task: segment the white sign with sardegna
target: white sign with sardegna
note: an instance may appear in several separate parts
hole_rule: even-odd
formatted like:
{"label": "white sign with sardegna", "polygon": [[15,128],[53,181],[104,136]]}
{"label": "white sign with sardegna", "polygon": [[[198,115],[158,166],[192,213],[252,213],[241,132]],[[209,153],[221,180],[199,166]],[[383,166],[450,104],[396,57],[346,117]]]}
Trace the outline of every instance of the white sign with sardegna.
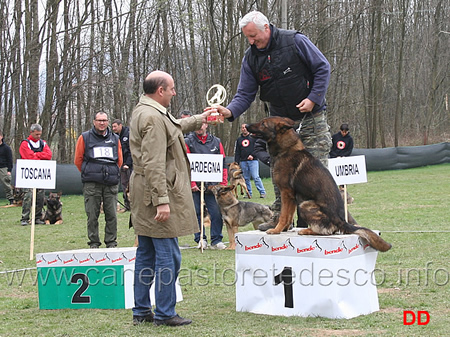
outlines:
{"label": "white sign with sardegna", "polygon": [[31,160],[17,159],[16,165],[15,186],[19,188],[28,188],[51,189],[55,189],[56,183],[56,161],[44,160]]}
{"label": "white sign with sardegna", "polygon": [[365,157],[364,155],[359,156],[343,157],[328,159],[328,168],[335,181],[339,185],[346,185],[350,184],[363,183],[367,182],[367,177]]}
{"label": "white sign with sardegna", "polygon": [[188,153],[188,158],[190,162],[191,172],[191,180],[199,182],[222,182],[223,178],[223,163],[224,159],[223,155],[217,154],[196,154]]}

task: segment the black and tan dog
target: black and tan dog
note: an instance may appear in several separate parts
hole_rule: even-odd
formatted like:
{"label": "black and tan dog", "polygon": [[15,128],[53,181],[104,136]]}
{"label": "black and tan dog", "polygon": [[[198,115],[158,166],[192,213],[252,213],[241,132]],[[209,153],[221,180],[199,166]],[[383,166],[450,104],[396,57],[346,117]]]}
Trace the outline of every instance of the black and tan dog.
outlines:
{"label": "black and tan dog", "polygon": [[229,185],[232,185],[237,186],[234,190],[234,192],[237,199],[238,197],[238,188],[236,188],[240,185],[241,195],[244,195],[244,191],[250,200],[251,196],[246,185],[244,176],[243,175],[242,170],[240,166],[237,162],[233,162],[229,164],[228,163],[229,169],[228,168],[229,181]]}
{"label": "black and tan dog", "polygon": [[44,217],[45,224],[61,224],[63,223],[62,214],[62,205],[63,205],[60,199],[60,198],[62,194],[61,192],[57,193],[50,193],[48,198],[46,200],[46,211]]}
{"label": "black and tan dog", "polygon": [[238,227],[247,225],[247,224],[252,223],[255,230],[261,223],[269,221],[273,214],[268,206],[253,202],[242,202],[237,199],[234,194],[235,186],[233,185],[225,186],[219,185],[209,187],[214,194],[222,215],[223,220],[226,224],[230,243],[228,249],[235,249],[235,235],[238,231]]}
{"label": "black and tan dog", "polygon": [[273,166],[273,180],[281,192],[281,211],[279,221],[275,228],[267,230],[267,234],[278,234],[289,226],[292,222],[297,205],[300,205],[300,216],[310,227],[300,230],[298,234],[305,235],[356,234],[367,240],[373,248],[383,252],[388,250],[392,247],[378,235],[369,229],[353,225],[345,221],[344,203],[338,188],[328,169],[323,166],[320,161],[312,156],[305,148],[299,136],[294,129],[295,122],[290,119],[279,117],[268,117],[256,123],[245,126],[254,137],[266,139]]}
{"label": "black and tan dog", "polygon": [[18,207],[22,207],[23,201],[25,194],[24,189],[20,188],[17,188],[13,186],[11,186],[13,190],[13,199],[12,204],[3,206],[0,206],[2,208]]}

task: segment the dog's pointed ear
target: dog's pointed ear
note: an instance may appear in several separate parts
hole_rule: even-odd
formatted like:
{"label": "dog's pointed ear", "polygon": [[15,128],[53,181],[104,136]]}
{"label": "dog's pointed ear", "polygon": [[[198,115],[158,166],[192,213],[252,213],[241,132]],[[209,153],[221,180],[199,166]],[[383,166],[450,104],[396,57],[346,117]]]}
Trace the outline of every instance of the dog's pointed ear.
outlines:
{"label": "dog's pointed ear", "polygon": [[[286,131],[294,128],[296,123],[292,119],[288,118],[283,118],[281,123],[278,124],[278,131],[282,133],[286,132]],[[297,127],[298,129],[298,124]]]}
{"label": "dog's pointed ear", "polygon": [[293,120],[294,123],[292,127],[293,129],[297,130],[301,123],[300,121],[296,121],[294,122]]}
{"label": "dog's pointed ear", "polygon": [[[286,125],[284,125],[286,129],[294,128],[296,124],[297,123],[293,120],[289,118],[284,118],[285,124]],[[298,128],[298,124],[299,124],[298,122],[297,126]]]}

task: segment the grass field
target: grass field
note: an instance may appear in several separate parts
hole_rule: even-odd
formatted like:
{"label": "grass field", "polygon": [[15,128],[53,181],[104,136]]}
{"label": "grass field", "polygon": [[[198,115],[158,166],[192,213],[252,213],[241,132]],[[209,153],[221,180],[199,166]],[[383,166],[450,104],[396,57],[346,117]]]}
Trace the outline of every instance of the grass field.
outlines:
{"label": "grass field", "polygon": [[[362,225],[381,231],[385,240],[393,244],[391,251],[378,254],[376,276],[377,280],[380,311],[348,320],[329,319],[314,317],[286,317],[259,315],[235,311],[235,289],[233,283],[234,274],[226,273],[222,282],[194,282],[183,284],[182,288],[184,300],[177,305],[179,315],[193,319],[193,324],[183,327],[173,328],[148,325],[133,326],[131,320],[131,310],[99,310],[95,309],[39,310],[36,278],[35,261],[30,261],[30,226],[20,227],[20,208],[0,208],[0,336],[254,336],[448,336],[450,323],[450,293],[449,289],[450,233],[450,163],[414,169],[368,173],[368,183],[348,186],[349,192],[356,200],[349,208],[356,220]],[[87,248],[86,219],[82,196],[63,195],[64,211],[64,225],[36,225],[34,252],[39,253]],[[208,276],[234,268],[235,256],[233,251],[217,251],[207,250],[202,254],[196,249],[183,249],[182,270],[204,269]],[[134,241],[134,232],[128,229],[129,213],[119,214],[118,242],[120,247],[131,247]],[[403,325],[403,311],[429,311],[430,321],[428,325]],[[271,182],[264,178],[264,184],[268,193],[268,198],[253,201],[270,204],[274,198]],[[193,236],[180,238],[180,246],[194,246]],[[224,241],[229,241],[224,227]],[[251,230],[252,226],[246,226],[242,231]],[[7,204],[4,198],[0,205]]]}

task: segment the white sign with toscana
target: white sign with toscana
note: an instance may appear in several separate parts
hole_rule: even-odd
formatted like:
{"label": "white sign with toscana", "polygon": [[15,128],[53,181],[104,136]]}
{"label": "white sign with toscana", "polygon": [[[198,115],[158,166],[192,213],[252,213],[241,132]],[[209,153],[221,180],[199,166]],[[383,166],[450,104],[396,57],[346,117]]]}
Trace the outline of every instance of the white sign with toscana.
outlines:
{"label": "white sign with toscana", "polygon": [[44,160],[31,160],[17,159],[16,165],[15,186],[19,188],[28,188],[51,189],[55,189],[56,183],[56,161]]}

